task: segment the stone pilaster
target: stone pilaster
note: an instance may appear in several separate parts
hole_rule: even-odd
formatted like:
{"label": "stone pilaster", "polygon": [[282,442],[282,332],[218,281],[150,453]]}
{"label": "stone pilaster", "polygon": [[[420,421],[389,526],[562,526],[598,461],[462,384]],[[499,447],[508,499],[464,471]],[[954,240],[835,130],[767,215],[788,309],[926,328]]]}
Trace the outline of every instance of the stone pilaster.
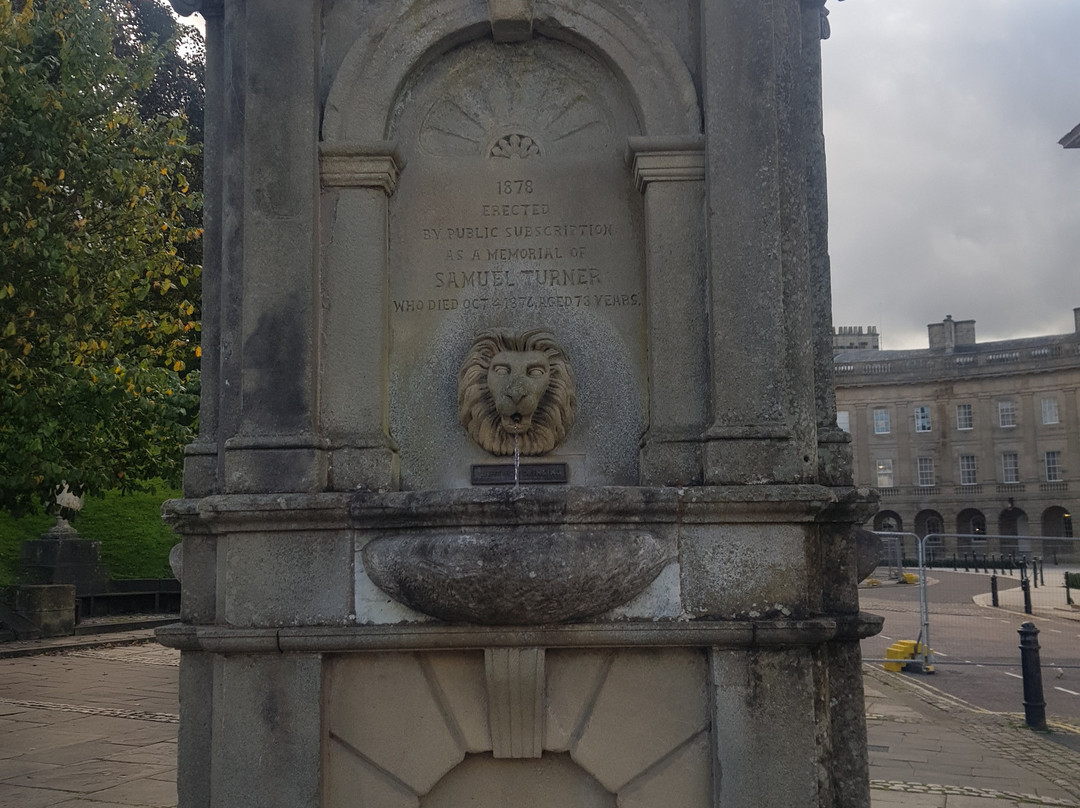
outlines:
{"label": "stone pilaster", "polygon": [[[642,444],[639,475],[641,484],[684,485],[702,482],[701,443],[708,413],[708,402],[698,392],[707,389],[709,372],[707,308],[708,285],[704,269],[704,193],[705,163],[704,144],[700,138],[635,138],[631,138],[627,152],[638,190],[644,194],[646,230],[646,292],[649,328],[649,364],[650,424]],[[678,324],[674,328],[656,327],[660,323]]]}
{"label": "stone pilaster", "polygon": [[179,13],[203,12],[205,18],[206,76],[206,94],[204,108],[203,186],[203,242],[201,326],[199,433],[195,441],[185,449],[183,493],[190,497],[205,496],[220,491],[218,442],[219,438],[220,395],[222,258],[223,128],[225,111],[224,68],[224,9],[220,3],[207,3],[196,9],[178,0],[174,5]]}
{"label": "stone pilaster", "polygon": [[389,350],[389,331],[386,296],[388,201],[395,189],[403,163],[393,144],[324,143],[320,155],[324,217],[326,230],[321,290],[322,325],[320,353],[321,388],[320,409],[322,432],[330,453],[329,484],[332,490],[351,490],[358,487],[381,489],[398,487],[398,468],[396,448],[388,433],[387,357]]}
{"label": "stone pilaster", "polygon": [[828,210],[826,157],[822,113],[821,46],[824,30],[824,0],[802,0],[802,43],[801,94],[806,136],[806,174],[808,245],[810,266],[810,298],[813,320],[813,362],[818,443],[818,481],[827,485],[850,485],[852,481],[850,437],[837,426],[833,363],[831,295],[831,269],[828,245]]}
{"label": "stone pilaster", "polygon": [[798,54],[799,32],[790,30],[790,1],[733,0],[723,3],[702,2],[700,12],[702,33],[704,116],[708,173],[707,215],[710,316],[712,420],[705,452],[705,483],[766,483],[805,479],[808,461],[791,424],[785,274],[785,250],[790,263],[790,214],[781,204],[782,195],[791,191],[789,142],[782,129],[789,125],[780,109],[787,98],[793,54]]}
{"label": "stone pilaster", "polygon": [[239,386],[237,422],[225,442],[224,489],[230,492],[314,491],[325,486],[325,457],[316,435],[316,324],[318,292],[316,285],[319,90],[317,66],[320,37],[318,4],[304,0],[249,0],[244,5],[245,25],[231,34],[229,46],[244,50],[245,69],[242,130],[242,257],[240,267],[226,266],[225,273],[240,269],[241,310],[237,368],[240,376],[229,381]]}

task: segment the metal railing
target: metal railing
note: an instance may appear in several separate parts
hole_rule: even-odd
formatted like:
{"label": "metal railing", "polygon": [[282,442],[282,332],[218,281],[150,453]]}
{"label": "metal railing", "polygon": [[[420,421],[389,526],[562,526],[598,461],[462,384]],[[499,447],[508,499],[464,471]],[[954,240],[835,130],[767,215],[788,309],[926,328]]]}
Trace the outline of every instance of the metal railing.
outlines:
{"label": "metal railing", "polygon": [[[912,560],[918,572],[918,607],[919,629],[917,641],[917,660],[925,671],[930,672],[943,661],[936,658],[931,644],[932,618],[929,593],[930,573],[933,568],[980,572],[990,575],[989,584],[993,601],[981,604],[997,606],[997,576],[1019,576],[1024,602],[1024,612],[1032,614],[1031,592],[1046,586],[1047,563],[1053,571],[1060,560],[1073,570],[1080,570],[1080,541],[1070,537],[982,534],[931,533],[921,537],[911,532],[876,531],[883,543],[883,555],[878,569],[887,570],[889,579],[900,580]],[[915,559],[905,558],[904,547],[913,543],[916,553]],[[1066,583],[1063,604],[1070,603],[1069,590]],[[968,607],[982,603],[985,594]],[[946,664],[965,664],[950,658]],[[1014,586],[1010,591],[1013,600],[1017,597]],[[997,664],[985,660],[971,664]],[[1016,582],[1016,577],[1004,578]],[[1067,663],[1064,667],[1078,667]]]}

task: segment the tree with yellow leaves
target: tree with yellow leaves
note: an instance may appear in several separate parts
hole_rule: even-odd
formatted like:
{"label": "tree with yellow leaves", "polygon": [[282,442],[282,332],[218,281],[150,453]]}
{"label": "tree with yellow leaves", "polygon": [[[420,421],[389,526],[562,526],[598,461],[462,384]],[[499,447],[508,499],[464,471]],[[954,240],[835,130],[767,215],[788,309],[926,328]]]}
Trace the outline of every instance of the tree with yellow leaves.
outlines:
{"label": "tree with yellow leaves", "polygon": [[121,29],[125,0],[0,0],[0,508],[17,513],[30,509],[35,501],[50,503],[60,485],[79,493],[134,486],[136,481],[158,477],[175,482],[179,478],[183,446],[190,440],[197,412],[198,374],[198,265],[192,262],[200,197],[188,179],[197,148],[189,143],[184,114],[145,113],[137,100],[154,81],[162,50],[157,42],[135,42]]}

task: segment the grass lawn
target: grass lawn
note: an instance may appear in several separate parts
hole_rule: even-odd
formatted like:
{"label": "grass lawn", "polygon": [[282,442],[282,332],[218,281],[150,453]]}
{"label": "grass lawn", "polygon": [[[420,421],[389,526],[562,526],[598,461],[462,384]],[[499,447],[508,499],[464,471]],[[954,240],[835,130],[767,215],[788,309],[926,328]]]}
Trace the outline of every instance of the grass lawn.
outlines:
{"label": "grass lawn", "polygon": [[[125,494],[110,491],[102,497],[87,497],[82,511],[71,524],[85,538],[101,542],[102,561],[108,565],[111,578],[159,578],[172,577],[168,562],[169,550],[179,540],[161,519],[160,510],[164,500],[180,497],[180,491],[160,487],[151,492]],[[54,518],[41,513],[15,519],[0,511],[0,585],[17,582],[23,541],[36,538],[54,523]]]}

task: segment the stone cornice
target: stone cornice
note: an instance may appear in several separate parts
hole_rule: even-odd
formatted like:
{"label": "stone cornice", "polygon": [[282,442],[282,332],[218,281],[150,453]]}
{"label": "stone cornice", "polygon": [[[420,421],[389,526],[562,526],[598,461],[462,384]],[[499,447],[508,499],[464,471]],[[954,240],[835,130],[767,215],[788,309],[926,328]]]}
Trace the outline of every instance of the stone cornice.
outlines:
{"label": "stone cornice", "polygon": [[633,171],[638,190],[643,191],[648,184],[654,182],[681,182],[704,181],[706,173],[706,162],[703,139],[698,137],[664,137],[660,138],[632,137],[628,142],[625,159]]}
{"label": "stone cornice", "polygon": [[322,185],[330,187],[381,188],[388,196],[393,194],[401,171],[404,165],[394,143],[387,142],[373,144],[361,143],[323,143],[320,147],[320,165]]}
{"label": "stone cornice", "polygon": [[829,616],[807,618],[710,621],[659,621],[556,625],[539,627],[486,627],[482,626],[402,624],[381,626],[259,627],[246,628],[209,625],[175,624],[157,629],[157,640],[167,647],[215,653],[329,653],[394,649],[420,651],[432,650],[531,647],[547,648],[672,646],[725,648],[813,646],[842,637],[853,640],[880,632],[880,619],[872,615]]}

